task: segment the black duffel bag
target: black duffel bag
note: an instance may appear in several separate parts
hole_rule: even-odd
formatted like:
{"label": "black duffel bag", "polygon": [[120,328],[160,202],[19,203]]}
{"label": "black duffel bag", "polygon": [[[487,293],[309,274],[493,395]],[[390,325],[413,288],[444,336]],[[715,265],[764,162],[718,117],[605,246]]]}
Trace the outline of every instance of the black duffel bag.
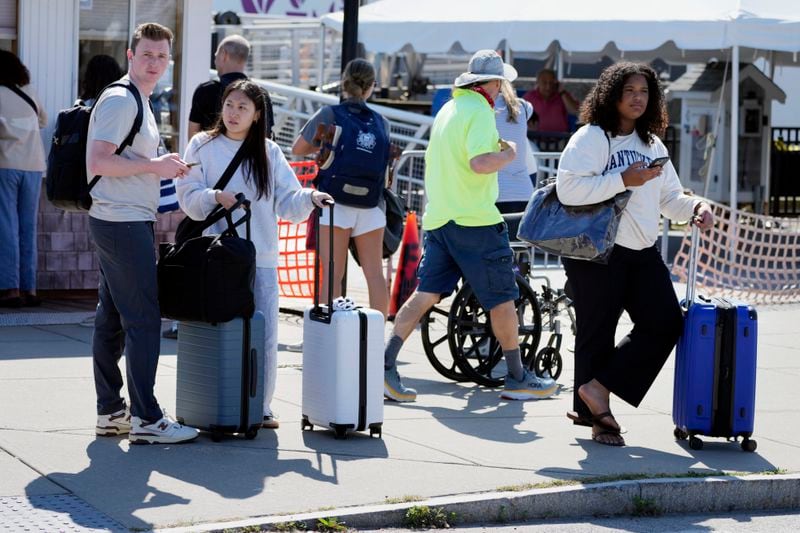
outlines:
{"label": "black duffel bag", "polygon": [[[193,225],[191,232],[184,232],[176,243],[161,243],[159,250],[158,274],[159,300],[162,316],[170,319],[214,323],[226,322],[238,317],[251,318],[255,312],[254,289],[256,266],[256,250],[250,239],[250,202],[240,193],[236,195],[237,203],[229,209],[218,208],[202,223]],[[218,235],[201,235],[202,231],[223,219],[227,221],[227,229]],[[240,207],[244,207],[244,215],[234,223],[233,212]],[[242,224],[246,225],[246,238],[239,237],[236,228]]]}

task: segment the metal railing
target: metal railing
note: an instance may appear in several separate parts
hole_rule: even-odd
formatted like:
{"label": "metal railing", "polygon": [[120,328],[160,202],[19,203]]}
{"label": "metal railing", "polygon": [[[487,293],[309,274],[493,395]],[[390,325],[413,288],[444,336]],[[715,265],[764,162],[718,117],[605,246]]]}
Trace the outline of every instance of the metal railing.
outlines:
{"label": "metal railing", "polygon": [[236,34],[245,37],[251,44],[251,51],[247,64],[247,71],[251,77],[295,86],[316,87],[340,80],[341,46],[341,34],[333,30],[323,27],[319,22],[299,21],[269,18],[247,17],[244,25],[216,25],[212,30],[217,36],[217,42],[229,35]]}
{"label": "metal railing", "polygon": [[[288,155],[291,146],[303,126],[312,115],[320,108],[327,105],[339,104],[339,98],[336,96],[298,88],[266,80],[256,79],[255,81],[269,92],[273,105],[275,124],[274,128],[275,140]],[[429,131],[433,123],[433,117],[377,105],[369,104],[370,107],[388,120],[390,125],[390,140],[403,151],[423,148],[427,147]]]}

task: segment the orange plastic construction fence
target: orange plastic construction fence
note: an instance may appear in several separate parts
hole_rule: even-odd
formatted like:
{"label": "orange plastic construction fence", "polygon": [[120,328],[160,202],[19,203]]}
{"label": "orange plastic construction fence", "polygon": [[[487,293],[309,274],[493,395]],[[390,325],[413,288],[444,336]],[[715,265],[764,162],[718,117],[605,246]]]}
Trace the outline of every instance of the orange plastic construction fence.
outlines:
{"label": "orange plastic construction fence", "polygon": [[[312,299],[314,287],[314,250],[306,250],[307,222],[297,224],[278,218],[278,249],[279,253],[277,270],[279,286],[279,295],[283,297]],[[290,164],[303,187],[312,187],[312,181],[317,173],[318,167],[314,161],[290,162]]]}

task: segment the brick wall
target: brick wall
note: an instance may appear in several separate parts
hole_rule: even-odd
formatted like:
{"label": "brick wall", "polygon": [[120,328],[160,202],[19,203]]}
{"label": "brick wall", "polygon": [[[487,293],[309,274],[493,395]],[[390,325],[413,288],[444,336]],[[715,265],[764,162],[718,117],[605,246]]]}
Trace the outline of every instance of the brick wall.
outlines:
{"label": "brick wall", "polygon": [[[37,290],[92,290],[97,288],[98,278],[98,262],[88,230],[88,214],[82,213],[65,212],[54,207],[47,201],[43,184],[39,207],[37,236],[38,254]],[[156,243],[174,240],[175,229],[184,216],[182,212],[159,215],[156,227]]]}

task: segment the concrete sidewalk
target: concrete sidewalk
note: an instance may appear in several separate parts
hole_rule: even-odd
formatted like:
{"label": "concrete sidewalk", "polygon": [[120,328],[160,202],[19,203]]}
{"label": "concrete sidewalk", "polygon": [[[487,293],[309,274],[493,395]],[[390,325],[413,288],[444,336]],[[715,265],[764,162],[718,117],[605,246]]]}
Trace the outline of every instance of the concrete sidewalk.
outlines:
{"label": "concrete sidewalk", "polygon": [[[512,402],[499,399],[499,391],[450,382],[437,374],[426,359],[418,331],[414,333],[400,355],[400,370],[407,384],[419,390],[417,403],[400,405],[387,402],[382,440],[356,434],[340,442],[328,431],[303,432],[300,428],[301,354],[281,350],[275,409],[282,423],[278,431],[262,430],[254,441],[232,438],[214,444],[205,434],[196,443],[179,446],[130,446],[123,438],[95,438],[90,324],[0,326],[0,528],[10,530],[45,519],[51,531],[75,525],[89,529],[147,529],[192,526],[222,529],[241,519],[240,525],[290,520],[292,514],[318,511],[315,516],[330,516],[352,506],[371,506],[352,510],[350,523],[367,526],[396,525],[410,503],[390,505],[394,502],[440,498],[436,505],[462,505],[457,513],[465,520],[479,511],[488,517],[511,518],[525,516],[574,516],[577,511],[611,513],[632,508],[635,498],[653,500],[667,510],[688,509],[687,505],[698,505],[701,492],[715,505],[742,505],[742,497],[758,508],[774,505],[797,507],[800,497],[800,463],[800,410],[796,386],[800,377],[800,305],[759,309],[759,350],[755,454],[742,452],[738,445],[710,438],[699,452],[673,439],[671,413],[674,360],[670,359],[639,410],[618,402],[611,404],[618,418],[628,428],[626,448],[610,448],[591,442],[589,429],[573,426],[563,414],[571,408],[572,376],[571,337],[565,338],[561,395],[539,402]],[[750,485],[765,498],[718,479],[712,493],[705,489],[713,483],[687,479],[658,482],[626,481],[582,487],[536,488],[543,484],[586,479],[714,473],[722,471],[740,475],[776,471],[786,475],[752,478]],[[175,412],[176,341],[163,340],[156,392],[163,406]],[[279,332],[281,347],[302,340],[302,319],[282,314]],[[358,302],[367,302],[363,282],[355,278],[352,294]],[[552,274],[554,286],[563,285],[563,273]],[[501,488],[522,491],[496,495]],[[622,323],[618,335],[625,333],[628,323]]]}

